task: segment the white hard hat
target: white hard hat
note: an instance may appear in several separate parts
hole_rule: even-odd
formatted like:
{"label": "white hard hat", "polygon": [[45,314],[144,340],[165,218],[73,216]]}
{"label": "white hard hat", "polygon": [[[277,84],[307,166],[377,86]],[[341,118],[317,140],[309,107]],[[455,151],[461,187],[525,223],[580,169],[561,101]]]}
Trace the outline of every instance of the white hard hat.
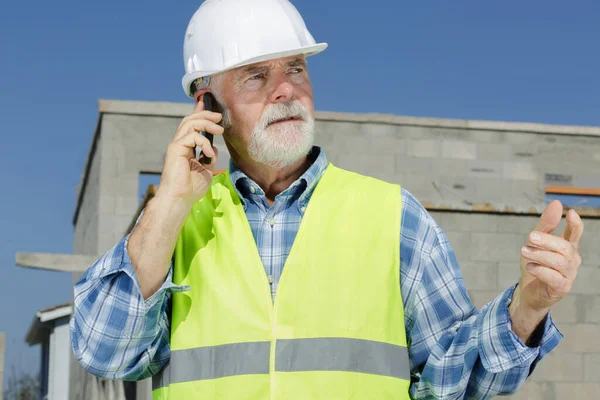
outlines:
{"label": "white hard hat", "polygon": [[184,91],[191,97],[191,85],[197,78],[202,78],[248,64],[301,54],[308,55],[319,53],[327,47],[326,43],[317,44],[307,29],[303,19],[294,6],[287,0],[206,0],[195,13],[189,23],[184,40],[184,63],[186,73],[182,80]]}

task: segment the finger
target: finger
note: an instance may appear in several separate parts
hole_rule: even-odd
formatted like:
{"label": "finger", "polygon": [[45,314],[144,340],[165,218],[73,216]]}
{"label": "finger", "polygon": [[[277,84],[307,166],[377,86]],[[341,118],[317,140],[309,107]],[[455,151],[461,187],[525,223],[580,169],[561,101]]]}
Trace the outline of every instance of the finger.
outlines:
{"label": "finger", "polygon": [[537,225],[534,230],[546,233],[551,233],[559,224],[562,217],[563,207],[560,201],[554,200],[550,202],[541,215]]}
{"label": "finger", "polygon": [[212,148],[214,152],[214,157],[210,158],[210,163],[204,163],[200,161],[199,161],[194,157],[191,161],[192,169],[198,172],[201,172],[205,170],[212,172],[210,173],[214,172],[216,161],[218,158],[218,148],[213,146]]}
{"label": "finger", "polygon": [[196,106],[194,112],[199,112],[204,110],[204,103],[203,98],[204,100],[204,94],[208,91],[206,90],[201,90],[197,92],[196,93],[194,97],[195,97]]}
{"label": "finger", "polygon": [[571,272],[569,269],[569,262],[563,255],[553,252],[535,248],[528,246],[522,246],[521,253],[528,262],[532,262],[552,268],[566,277],[570,276]]}
{"label": "finger", "polygon": [[560,237],[545,233],[533,231],[529,234],[528,239],[529,239],[528,244],[539,249],[546,250],[558,253],[568,258],[572,254],[573,246],[568,241]]}
{"label": "finger", "polygon": [[547,285],[551,291],[556,292],[562,294],[566,294],[570,289],[571,283],[572,281],[561,274],[555,270],[538,264],[532,263],[528,263],[526,266],[527,271],[533,276],[539,279],[543,283]]}
{"label": "finger", "polygon": [[563,234],[564,238],[568,241],[576,248],[578,248],[579,241],[582,236],[584,228],[584,224],[580,217],[575,210],[570,209],[567,213],[566,218],[567,222],[567,226]]}
{"label": "finger", "polygon": [[214,154],[210,159],[210,163],[205,165],[210,168],[211,171],[214,170],[215,165],[218,158],[218,151],[217,147],[213,146],[212,149],[214,153]]}
{"label": "finger", "polygon": [[173,144],[178,145],[184,147],[188,149],[193,149],[197,147],[206,155],[209,157],[214,157],[214,152],[210,143],[208,139],[202,135],[196,132],[190,132],[190,133],[173,142]]}
{"label": "finger", "polygon": [[222,114],[216,112],[208,111],[203,111],[191,114],[182,119],[179,125],[175,134],[175,137],[180,136],[182,132],[185,133],[188,131],[182,131],[182,127],[192,121],[201,120],[205,119],[211,121],[215,123],[219,123],[222,118]]}
{"label": "finger", "polygon": [[197,119],[193,120],[189,120],[180,127],[178,132],[174,140],[175,141],[179,140],[180,138],[193,132],[197,133],[200,132],[206,132],[210,133],[214,135],[222,135],[224,131],[224,128],[212,121],[204,119]]}

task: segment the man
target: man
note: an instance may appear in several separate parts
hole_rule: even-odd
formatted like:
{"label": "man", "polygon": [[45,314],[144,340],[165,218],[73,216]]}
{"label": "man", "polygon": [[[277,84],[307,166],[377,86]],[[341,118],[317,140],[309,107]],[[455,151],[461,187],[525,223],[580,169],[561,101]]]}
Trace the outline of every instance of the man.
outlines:
{"label": "man", "polygon": [[[470,302],[455,256],[442,230],[407,190],[330,166],[322,149],[313,146],[313,93],[304,57],[326,49],[326,44],[316,44],[294,7],[286,0],[207,0],[192,18],[186,35],[184,91],[196,100],[196,110],[182,121],[167,151],[160,186],[133,231],[90,268],[75,287],[75,312],[71,326],[73,348],[79,361],[89,372],[105,378],[135,380],[153,376],[153,396],[158,399],[334,399],[483,398],[516,392],[541,358],[554,348],[562,337],[550,319],[549,308],[569,292],[581,261],[577,248],[584,226],[575,211],[567,213],[567,228],[560,237],[551,235],[563,216],[560,202],[550,203],[521,251],[521,280],[478,312]],[[200,132],[223,135],[232,160],[227,174],[212,176],[217,151]],[[222,113],[202,109],[206,92],[214,94]],[[196,161],[194,147],[213,159],[209,165]]]}

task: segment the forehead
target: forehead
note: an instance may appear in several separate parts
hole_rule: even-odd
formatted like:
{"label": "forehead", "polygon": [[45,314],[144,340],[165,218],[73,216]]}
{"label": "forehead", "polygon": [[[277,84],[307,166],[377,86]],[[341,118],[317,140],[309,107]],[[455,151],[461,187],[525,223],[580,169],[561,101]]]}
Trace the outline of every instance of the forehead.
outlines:
{"label": "forehead", "polygon": [[286,57],[265,61],[251,64],[234,69],[232,72],[239,73],[254,71],[258,69],[262,69],[267,68],[269,69],[284,66],[288,66],[305,65],[305,55],[295,55],[293,56]]}

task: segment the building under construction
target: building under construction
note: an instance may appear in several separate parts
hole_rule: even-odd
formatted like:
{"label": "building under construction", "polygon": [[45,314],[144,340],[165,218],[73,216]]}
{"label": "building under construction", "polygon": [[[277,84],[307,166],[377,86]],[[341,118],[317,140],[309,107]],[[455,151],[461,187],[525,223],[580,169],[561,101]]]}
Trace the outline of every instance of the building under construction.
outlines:
{"label": "building under construction", "polygon": [[[547,200],[557,198],[581,214],[586,230],[581,247],[583,263],[571,294],[553,308],[553,318],[565,338],[558,348],[541,362],[515,399],[596,399],[600,388],[600,249],[594,241],[600,232],[600,127],[589,127],[405,117],[389,115],[316,112],[316,144],[324,148],[329,160],[339,167],[402,185],[417,197],[446,232],[458,258],[471,298],[478,309],[519,279],[519,252],[527,233],[534,228]],[[18,265],[72,272],[74,283],[86,268],[116,243],[130,230],[144,203],[154,193],[144,186],[140,197],[140,183],[161,174],[166,148],[181,120],[193,110],[191,104],[115,101],[100,101],[98,121],[78,188],[73,220],[74,232],[74,254],[18,253]],[[64,331],[64,321],[72,310],[69,304],[40,311],[27,339],[32,344],[45,343],[42,372],[48,399],[151,399],[151,382],[127,383],[101,380],[83,371],[57,334]],[[220,136],[214,141],[220,152],[217,169],[226,169],[230,158]],[[61,365],[70,366],[69,374],[56,372]]]}

